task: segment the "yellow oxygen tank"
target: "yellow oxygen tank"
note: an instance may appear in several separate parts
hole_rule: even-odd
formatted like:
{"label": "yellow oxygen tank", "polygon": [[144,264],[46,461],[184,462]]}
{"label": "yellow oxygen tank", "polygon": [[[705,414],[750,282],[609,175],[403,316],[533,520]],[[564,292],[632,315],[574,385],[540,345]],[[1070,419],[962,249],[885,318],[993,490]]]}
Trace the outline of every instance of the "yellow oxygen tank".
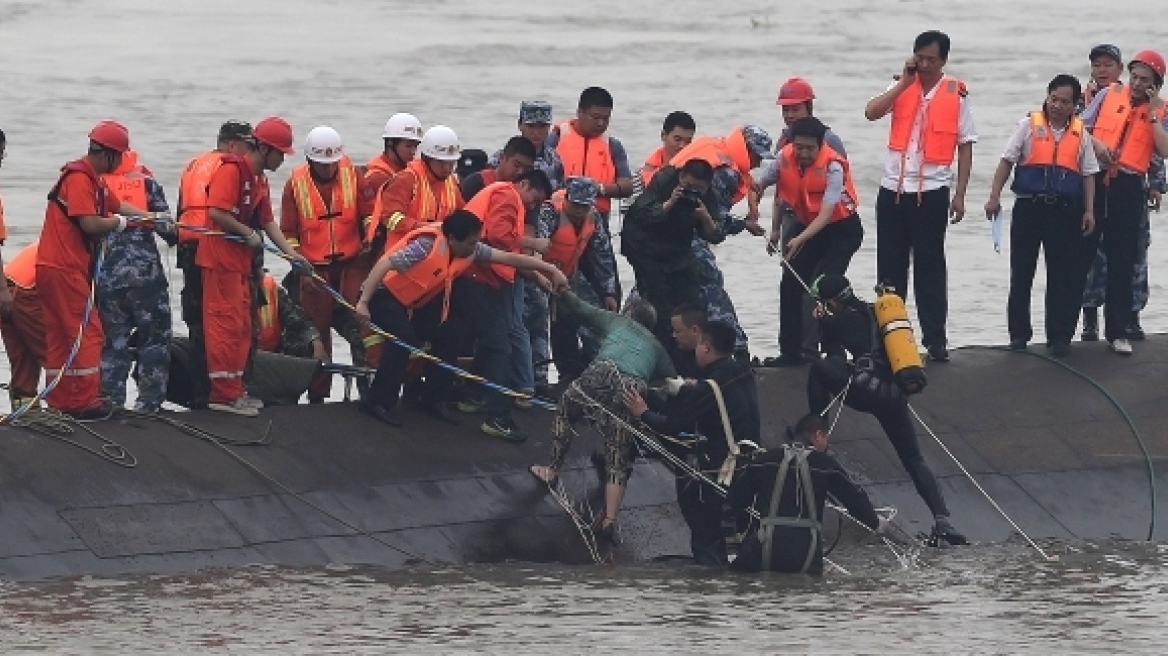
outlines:
{"label": "yellow oxygen tank", "polygon": [[923,391],[927,382],[922,360],[914,336],[913,328],[903,299],[892,290],[879,285],[876,289],[877,298],[874,304],[874,312],[879,332],[883,342],[885,353],[893,373],[903,390],[908,394],[915,394]]}

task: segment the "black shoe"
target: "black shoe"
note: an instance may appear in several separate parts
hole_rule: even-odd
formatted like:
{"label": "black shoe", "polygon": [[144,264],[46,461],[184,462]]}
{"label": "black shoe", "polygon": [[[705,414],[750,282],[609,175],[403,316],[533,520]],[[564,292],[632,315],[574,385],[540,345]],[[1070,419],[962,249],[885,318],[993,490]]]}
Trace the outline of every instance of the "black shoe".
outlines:
{"label": "black shoe", "polygon": [[537,383],[535,386],[534,393],[535,397],[548,400],[555,401],[560,396],[552,385],[545,383]]}
{"label": "black shoe", "polygon": [[932,361],[942,363],[949,362],[950,358],[949,353],[945,345],[935,345],[927,349],[928,356]]}
{"label": "black shoe", "polygon": [[1126,333],[1129,340],[1136,341],[1141,341],[1145,339],[1145,333],[1139,322],[1139,312],[1133,312],[1129,323],[1126,329]]}
{"label": "black shoe", "polygon": [[527,439],[519,430],[517,426],[510,417],[502,416],[490,418],[480,426],[480,430],[484,433],[491,436],[500,438],[506,441],[514,443],[522,443]]}
{"label": "black shoe", "polygon": [[1066,357],[1069,353],[1070,347],[1069,343],[1060,341],[1051,344],[1050,346],[1051,354],[1055,357],[1061,358]]}
{"label": "black shoe", "polygon": [[1098,341],[1099,337],[1098,322],[1098,309],[1091,307],[1085,307],[1082,309],[1083,317],[1083,329],[1081,335],[1081,341],[1088,342]]}
{"label": "black shoe", "polygon": [[417,404],[416,408],[420,412],[438,420],[454,426],[460,425],[460,420],[457,415],[447,404],[438,402],[425,402]]}
{"label": "black shoe", "polygon": [[800,353],[783,353],[776,357],[768,357],[763,362],[763,366],[768,367],[795,367],[807,364],[807,359]]}
{"label": "black shoe", "polygon": [[1027,340],[1021,339],[1011,339],[1009,343],[1008,348],[1013,351],[1023,351],[1027,349]]}
{"label": "black shoe", "polygon": [[385,408],[383,405],[372,402],[364,402],[358,403],[358,410],[364,414],[391,426],[399,427],[402,424],[397,420],[390,409]]}
{"label": "black shoe", "polygon": [[930,546],[965,546],[969,544],[968,539],[954,528],[947,518],[938,518],[928,541]]}
{"label": "black shoe", "polygon": [[91,421],[109,419],[114,415],[117,408],[110,403],[103,401],[98,405],[81,411],[68,413],[70,416],[79,421]]}

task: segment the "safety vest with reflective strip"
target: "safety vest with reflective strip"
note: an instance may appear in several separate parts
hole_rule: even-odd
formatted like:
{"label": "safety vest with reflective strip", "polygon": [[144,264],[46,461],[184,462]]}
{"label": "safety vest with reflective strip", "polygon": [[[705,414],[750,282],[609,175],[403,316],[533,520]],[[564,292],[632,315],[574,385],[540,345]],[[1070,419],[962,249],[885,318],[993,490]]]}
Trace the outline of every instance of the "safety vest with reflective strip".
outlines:
{"label": "safety vest with reflective strip", "polygon": [[1076,198],[1082,193],[1082,176],[1079,164],[1079,155],[1084,134],[1082,119],[1073,116],[1061,137],[1057,139],[1043,112],[1031,112],[1030,117],[1030,149],[1026,159],[1018,163],[1011,189],[1019,195],[1046,195]]}
{"label": "safety vest with reflective strip", "polygon": [[751,166],[749,151],[741,128],[736,128],[726,137],[700,137],[677,153],[670,161],[671,165],[680,170],[687,162],[697,159],[705,161],[715,169],[724,166],[732,168],[739,175],[739,185],[735,191],[732,203],[736,204],[746,196],[753,182],[750,172]]}
{"label": "safety vest with reflective strip", "polygon": [[257,348],[262,351],[274,353],[278,351],[282,337],[283,328],[280,322],[279,304],[279,297],[276,280],[269,274],[264,274],[262,282],[262,291],[265,303],[259,310],[258,314],[259,334]]}
{"label": "safety vest with reflective strip", "polygon": [[1132,107],[1130,87],[1116,84],[1110,87],[1100,106],[1092,131],[1093,136],[1118,155],[1109,172],[1111,178],[1119,167],[1142,175],[1146,174],[1155,146],[1153,126],[1149,120],[1148,108],[1150,103],[1144,102],[1138,107]]}
{"label": "safety vest with reflective strip", "polygon": [[588,246],[595,231],[591,210],[579,227],[575,225],[563,215],[565,196],[564,190],[559,190],[554,193],[549,202],[557,211],[559,218],[558,226],[550,235],[550,246],[543,259],[560,269],[566,277],[571,277],[577,269],[580,258]]}
{"label": "safety vest with reflective strip", "polygon": [[36,263],[39,240],[36,240],[18,252],[11,260],[4,263],[4,273],[9,282],[22,289],[30,290],[36,287]]}
{"label": "safety vest with reflective strip", "polygon": [[445,292],[442,314],[442,320],[446,319],[449,308],[451,289],[454,279],[466,272],[472,264],[472,258],[460,258],[452,256],[447,239],[437,226],[425,226],[407,233],[396,247],[387,252],[386,257],[420,236],[434,239],[430,252],[426,257],[403,272],[391,270],[383,277],[382,284],[407,310],[411,311],[426,304],[439,294]]}
{"label": "safety vest with reflective strip", "polygon": [[307,162],[293,169],[290,179],[294,199],[300,216],[299,231],[294,243],[298,251],[313,264],[326,264],[330,262],[347,260],[357,255],[361,248],[360,220],[358,206],[358,178],[356,169],[346,157],[339,161],[330,202],[326,205],[312,176]]}
{"label": "safety vest with reflective strip", "polygon": [[780,164],[777,197],[793,209],[796,216],[803,225],[808,225],[819,215],[827,181],[828,165],[833,162],[840,164],[844,173],[844,191],[847,197],[842,196],[831,213],[830,222],[834,223],[850,217],[855,212],[858,201],[848,161],[829,146],[823,144],[815,161],[804,170],[800,168],[794,153],[794,146],[788,143],[779,153]]}
{"label": "safety vest with reflective strip", "polygon": [[[558,124],[559,136],[556,149],[563,166],[565,178],[581,176],[592,178],[598,185],[615,183],[618,175],[611,154],[609,137],[605,134],[597,137],[585,138],[574,129],[574,120]],[[609,214],[612,199],[605,197],[598,197],[595,202],[596,209],[603,215]]]}
{"label": "safety vest with reflective strip", "polygon": [[[184,169],[180,179],[179,210],[178,220],[180,225],[206,229],[214,229],[208,214],[207,200],[209,183],[213,175],[223,163],[223,153],[215,150],[192,159]],[[203,233],[179,228],[179,243],[196,243],[203,237]]]}
{"label": "safety vest with reflective strip", "polygon": [[464,204],[456,178],[453,174],[440,182],[437,188],[432,184],[431,175],[424,161],[419,159],[411,162],[399,175],[411,175],[413,182],[413,189],[410,204],[404,213],[399,211],[388,217],[383,216],[385,210],[382,203],[382,194],[378,194],[372,216],[378,218],[370,223],[366,235],[368,240],[372,241],[376,233],[377,221],[384,221],[388,231],[386,246],[386,253],[398,244],[405,235],[421,225],[439,222]]}

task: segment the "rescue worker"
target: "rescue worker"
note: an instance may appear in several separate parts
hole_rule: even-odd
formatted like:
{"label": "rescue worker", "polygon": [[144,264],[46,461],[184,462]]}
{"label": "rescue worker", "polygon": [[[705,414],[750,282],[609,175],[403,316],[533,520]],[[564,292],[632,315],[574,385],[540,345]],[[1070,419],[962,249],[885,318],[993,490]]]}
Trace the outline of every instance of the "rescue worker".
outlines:
{"label": "rescue worker", "polygon": [[[464,324],[462,319],[447,316],[457,303],[450,298],[454,279],[467,274],[472,265],[492,263],[539,271],[547,276],[555,290],[566,288],[567,279],[551,265],[532,257],[494,249],[479,241],[484,227],[476,215],[464,210],[452,212],[440,226],[423,226],[413,231],[377,263],[363,286],[355,313],[364,322],[370,322],[415,346],[428,340],[433,355],[449,363],[456,355]],[[358,407],[364,413],[389,425],[400,425],[395,414],[409,353],[397,344],[384,353],[366,399]],[[445,421],[453,419],[443,405],[451,380],[451,373],[431,364],[425,372],[425,384],[419,410]]]}
{"label": "rescue worker", "polygon": [[[90,131],[87,155],[63,166],[59,178],[49,194],[36,262],[36,279],[44,316],[46,349],[45,360],[46,384],[60,376],[59,384],[44,398],[50,407],[79,419],[108,417],[114,409],[99,400],[101,352],[104,339],[99,313],[93,310],[84,323],[85,309],[90,300],[96,240],[106,233],[125,230],[128,216],[145,216],[144,210],[123,203],[111,193],[100,176],[115,170],[130,147],[128,130],[117,121],[101,121]],[[80,346],[70,361],[70,354],[81,331]]]}
{"label": "rescue worker", "polygon": [[[154,238],[155,233],[171,246],[179,242],[173,223],[159,222],[149,227],[133,227],[107,235],[106,252],[97,288],[97,305],[105,337],[101,358],[101,394],[117,408],[123,407],[127,399],[126,381],[136,361],[137,367],[135,379],[138,395],[133,407],[136,412],[157,413],[165,400],[169,376],[172,320],[167,276]],[[111,193],[123,203],[168,216],[170,211],[163,188],[150,171],[140,164],[134,151],[127,151],[116,171],[102,176]]]}
{"label": "rescue worker", "polygon": [[[529,394],[534,392],[530,336],[523,321],[524,299],[524,281],[510,265],[493,264],[473,266],[457,292],[467,320],[475,335],[475,369],[485,377],[512,389]],[[521,175],[513,182],[496,182],[483,189],[464,208],[479,218],[482,224],[481,241],[496,250],[518,254],[524,249],[546,250],[546,242],[527,237],[524,232],[524,214],[533,211],[551,195],[550,183],[542,172],[533,170]],[[485,413],[487,418],[480,427],[485,434],[520,443],[524,438],[511,418],[509,400],[500,393],[486,388],[480,398],[468,398],[458,405],[460,410],[469,413]]]}
{"label": "rescue worker", "polygon": [[396,113],[387,120],[383,130],[383,151],[366,164],[364,175],[365,188],[369,195],[367,199],[370,203],[382,186],[403,170],[415,159],[417,149],[424,135],[421,123],[414,115],[407,113]]}
{"label": "rescue worker", "polygon": [[[667,414],[651,410],[636,389],[625,392],[624,399],[630,414],[652,429],[664,435],[676,435],[682,432],[692,432],[704,437],[694,454],[697,470],[716,471],[721,484],[730,484],[736,467],[740,441],[760,442],[761,437],[758,398],[754,375],[748,364],[733,359],[736,335],[733,326],[721,321],[708,321],[694,353],[695,362],[699,370],[698,380],[684,386]],[[723,566],[727,564],[726,544],[722,529],[723,498],[706,484],[680,474],[677,479],[678,504],[691,531],[691,550],[696,563],[705,566]]]}
{"label": "rescue worker", "polygon": [[[563,189],[556,192],[549,201],[542,204],[537,218],[536,237],[550,239],[549,248],[542,258],[559,268],[575,287],[584,284],[592,286],[594,296],[603,299],[602,308],[614,312],[619,308],[615,271],[609,268],[611,257],[611,241],[603,231],[594,206],[598,185],[587,177],[571,177],[566,180]],[[544,336],[550,332],[551,354],[558,373],[561,388],[579,376],[594,355],[582,348],[580,336],[581,323],[574,313],[557,311],[550,319],[546,293],[537,290],[543,302],[541,319],[537,328]],[[543,351],[533,348],[533,359],[537,362],[548,358],[546,336]],[[545,368],[543,382],[547,384]]]}
{"label": "rescue worker", "polygon": [[1091,264],[1097,247],[1102,243],[1108,266],[1105,312],[1105,337],[1110,343],[1111,350],[1121,355],[1131,355],[1132,349],[1127,332],[1133,305],[1132,277],[1139,237],[1139,229],[1146,207],[1147,194],[1144,182],[1154,155],[1168,156],[1168,135],[1163,128],[1168,122],[1162,101],[1157,94],[1164,81],[1165,60],[1158,52],[1145,50],[1136,54],[1128,64],[1129,82],[1126,87],[1117,83],[1098,92],[1092,103],[1081,115],[1084,124],[1091,133],[1094,150],[1102,171],[1096,175],[1095,215],[1096,229],[1089,237],[1082,270],[1086,271]]}
{"label": "rescue worker", "polygon": [[1046,267],[1046,315],[1045,328],[1048,347],[1056,357],[1066,357],[1075,330],[1082,293],[1081,253],[1085,236],[1094,230],[1094,213],[1095,174],[1100,170],[1082,121],[1072,113],[1081,95],[1079,80],[1066,74],[1053,77],[1047,88],[1048,95],[1040,111],[1032,112],[1020,121],[1009,141],[992,180],[990,196],[985,206],[986,216],[991,220],[1001,212],[1000,194],[1012,170],[1017,165],[1012,188],[1016,195],[1010,234],[1010,258],[1011,278],[1008,305],[1008,325],[1011,349],[1024,350],[1033,335],[1030,318],[1031,289],[1041,247]]}
{"label": "rescue worker", "polygon": [[610,217],[611,199],[629,197],[633,191],[632,174],[629,165],[626,151],[622,143],[614,137],[606,136],[614,105],[612,95],[601,87],[588,87],[580,94],[576,117],[553,127],[545,142],[547,146],[556,150],[563,165],[563,172],[566,177],[580,176],[589,177],[598,184],[598,198],[595,206],[607,230]]}
{"label": "rescue worker", "polygon": [[[336,129],[319,125],[308,133],[305,145],[306,162],[294,168],[283,190],[280,219],[281,231],[290,244],[313,265],[315,272],[350,303],[355,302],[367,272],[355,264],[363,246],[362,219],[371,213],[372,207],[362,190],[363,182],[358,170],[344,153],[343,141]],[[310,277],[300,277],[299,304],[316,328],[323,343],[327,361],[332,358],[332,329],[342,330],[345,326],[334,324],[339,305],[317,281]],[[313,381],[308,394],[311,403],[321,403],[330,395],[332,375],[323,371]]]}
{"label": "rescue worker", "polygon": [[[600,335],[601,343],[598,355],[560,397],[554,422],[550,465],[532,465],[530,469],[533,476],[550,485],[556,481],[570,448],[575,424],[585,417],[604,438],[605,504],[603,512],[592,527],[597,539],[612,542],[615,536],[615,526],[631,470],[632,438],[626,433],[632,419],[624,401],[625,390],[645,391],[648,382],[674,377],[675,373],[670,358],[651,331],[657,320],[653,307],[643,299],[627,303],[620,314],[593,307],[570,291],[557,297],[560,311],[575,312]],[[606,408],[611,415],[596,406]]]}
{"label": "rescue worker", "polygon": [[[780,88],[776,103],[780,108],[785,127],[775,142],[775,156],[790,142],[791,130],[795,122],[803,118],[814,116],[813,110],[816,97],[813,88],[808,81],[801,77],[791,77]],[[827,127],[824,139],[825,143],[841,156],[847,156],[842,140],[832,129]]]}
{"label": "rescue worker", "polygon": [[190,344],[188,365],[191,373],[190,383],[193,397],[191,408],[196,409],[206,407],[209,391],[209,380],[206,374],[205,347],[202,304],[203,292],[201,269],[196,262],[198,245],[205,234],[196,229],[214,229],[213,225],[207,215],[207,190],[212,175],[222,165],[223,155],[244,156],[247,151],[247,140],[251,138],[252,128],[248,122],[226,121],[220,128],[215,149],[190,160],[181,174],[178,202],[179,242],[177,253],[177,263],[183,274],[183,285],[180,295],[181,318],[187,326]]}
{"label": "rescue worker", "polygon": [[9,397],[13,411],[32,402],[37,394],[41,371],[45,358],[45,328],[42,306],[36,287],[36,266],[38,242],[34,240],[3,265],[6,295],[0,298],[0,333],[10,365]]}
{"label": "rescue worker", "polygon": [[[547,143],[553,120],[552,106],[546,100],[521,101],[517,124],[521,136],[526,138],[535,146],[534,167],[547,175],[555,191],[562,186],[565,176],[562,162],[555,148]],[[502,156],[502,149],[491,155],[486,164],[492,168],[497,167]],[[477,170],[481,170],[481,165]]]}
{"label": "rescue worker", "polygon": [[[773,363],[777,366],[803,365],[808,361],[803,354],[805,320],[804,309],[805,283],[814,279],[817,272],[843,275],[863,240],[864,232],[857,210],[859,200],[848,160],[826,143],[827,127],[815,118],[809,116],[798,120],[790,127],[788,143],[779,152],[771,171],[777,184],[775,196],[796,220],[785,225],[783,212],[775,212],[768,244],[768,253],[775,254],[784,238],[786,242],[782,255],[786,261],[780,285],[780,357]],[[764,188],[773,181],[764,178],[759,184]]]}
{"label": "rescue worker", "polygon": [[464,201],[453,173],[462,150],[457,135],[448,126],[436,125],[427,130],[418,147],[419,157],[407,164],[406,168],[380,189],[366,234],[367,241],[374,242],[376,231],[384,226],[387,232],[385,252],[393,248],[409,232],[426,224],[440,222],[453,211],[463,207]]}
{"label": "rescue worker", "polygon": [[[765,235],[766,231],[758,224],[758,208],[753,196],[748,193],[754,186],[750,171],[770,157],[771,139],[765,130],[752,124],[735,128],[723,138],[700,137],[673,157],[670,163],[678,167],[691,159],[700,158],[710,163],[714,170],[710,186],[716,201],[710,208],[716,223],[720,224],[723,235],[730,236],[746,231],[755,236]],[[733,324],[738,332],[736,356],[748,358],[748,340],[742,329],[732,302],[724,287],[724,280],[708,241],[696,238],[691,243],[698,261],[701,280],[700,296],[707,305],[711,320],[721,320]],[[732,208],[743,199],[747,199],[748,207],[746,216],[740,219],[730,214]]]}
{"label": "rescue worker", "polygon": [[531,141],[521,135],[510,139],[506,144],[495,166],[483,169],[461,179],[460,187],[463,198],[468,202],[480,191],[485,187],[496,182],[511,182],[521,175],[533,169],[537,151]]}
{"label": "rescue worker", "polygon": [[265,298],[258,313],[259,331],[258,349],[265,352],[282,354],[294,357],[315,359],[321,362],[330,362],[331,358],[321,333],[301,308],[294,302],[285,288],[277,282],[271,274],[265,272],[261,282],[261,288]]}
{"label": "rescue worker", "polygon": [[[945,240],[947,224],[960,222],[965,214],[965,196],[972,167],[973,145],[978,139],[965,83],[944,73],[950,49],[950,38],[942,32],[930,30],[916,36],[912,56],[905,62],[902,72],[885,92],[868,101],[864,116],[872,122],[892,114],[887,156],[876,205],[877,225],[877,278],[907,296],[910,257],[913,270],[913,283],[923,343],[933,361],[948,362],[946,327],[948,309]],[[955,181],[951,166],[956,153],[957,169]]]}
{"label": "rescue worker", "polygon": [[[726,238],[721,226],[713,218],[718,204],[711,187],[713,168],[710,163],[699,157],[680,164],[672,163],[654,175],[648,187],[636,198],[626,214],[621,233],[621,252],[633,268],[639,296],[652,305],[660,316],[665,317],[680,303],[701,301],[701,267],[693,246],[699,238],[704,243],[719,243]],[[653,329],[661,344],[670,344],[668,319],[661,319]]]}
{"label": "rescue worker", "polygon": [[879,534],[888,532],[889,523],[877,514],[865,492],[827,451],[829,440],[829,427],[822,417],[813,413],[804,416],[795,426],[792,442],[777,449],[753,452],[729,488],[726,503],[738,512],[752,507],[761,518],[758,526],[752,527],[743,540],[731,568],[743,572],[769,571],[821,575],[823,558],[821,523],[828,494],[858,521]]}
{"label": "rescue worker", "polygon": [[647,187],[654,174],[669,163],[674,156],[693,141],[696,130],[696,124],[691,115],[683,111],[674,111],[667,115],[664,120],[660,137],[662,145],[650,154],[634,178],[634,194],[640,194]]}
{"label": "rescue worker", "polygon": [[[1164,159],[1155,154],[1151,160],[1145,182],[1148,198],[1139,230],[1132,280],[1133,300],[1130,319],[1126,331],[1129,340],[1136,341],[1146,338],[1138,317],[1146,305],[1149,297],[1148,270],[1148,250],[1151,238],[1150,223],[1150,211],[1159,211],[1162,195],[1168,192],[1168,180],[1165,175]],[[1106,302],[1107,274],[1107,260],[1103,249],[1098,249],[1087,277],[1086,286],[1083,293],[1083,329],[1081,339],[1085,341],[1097,341],[1099,333],[1098,322],[1098,309]],[[1092,101],[1099,90],[1121,82],[1120,78],[1123,72],[1123,63],[1120,51],[1115,45],[1101,44],[1092,49],[1089,55],[1091,63],[1091,79],[1075,113],[1080,114]]]}
{"label": "rescue worker", "polygon": [[208,217],[226,236],[209,236],[200,243],[196,262],[202,268],[204,325],[210,391],[208,408],[245,416],[256,416],[263,402],[247,396],[243,380],[252,344],[253,326],[251,287],[254,252],[264,246],[258,230],[262,230],[295,266],[311,269],[309,262],[288,244],[274,220],[266,171],[277,171],[287,155],[294,152],[292,128],[280,117],[269,117],[255,125],[244,156],[222,155],[222,163],[211,177],[207,192]]}
{"label": "rescue worker", "polygon": [[908,408],[907,395],[892,372],[876,324],[872,306],[855,296],[846,277],[834,274],[822,276],[814,285],[813,291],[821,306],[816,312],[821,324],[823,347],[828,357],[812,362],[807,385],[810,412],[823,415],[839,394],[848,407],[874,416],[884,430],[919,494],[933,514],[935,522],[931,541],[958,545],[967,544],[967,540],[952,526],[942,493],[932,472],[922,455]]}
{"label": "rescue worker", "polygon": [[695,360],[695,353],[704,333],[706,326],[709,322],[706,310],[700,303],[688,302],[678,305],[672,312],[670,318],[673,342],[675,349],[672,355],[675,368],[679,376],[688,379],[698,378],[699,370]]}

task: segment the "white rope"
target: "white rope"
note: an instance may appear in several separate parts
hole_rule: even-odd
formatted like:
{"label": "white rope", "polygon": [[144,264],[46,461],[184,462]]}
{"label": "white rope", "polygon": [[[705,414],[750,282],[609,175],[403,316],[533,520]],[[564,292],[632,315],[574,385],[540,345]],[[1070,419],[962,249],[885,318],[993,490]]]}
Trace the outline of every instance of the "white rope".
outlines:
{"label": "white rope", "polygon": [[912,405],[908,403],[908,408],[916,419],[926,431],[941,447],[945,452],[1005,520],[1047,561],[1059,561],[1058,555],[1048,555],[1001,507],[980,484],[968,470],[919,415]]}

